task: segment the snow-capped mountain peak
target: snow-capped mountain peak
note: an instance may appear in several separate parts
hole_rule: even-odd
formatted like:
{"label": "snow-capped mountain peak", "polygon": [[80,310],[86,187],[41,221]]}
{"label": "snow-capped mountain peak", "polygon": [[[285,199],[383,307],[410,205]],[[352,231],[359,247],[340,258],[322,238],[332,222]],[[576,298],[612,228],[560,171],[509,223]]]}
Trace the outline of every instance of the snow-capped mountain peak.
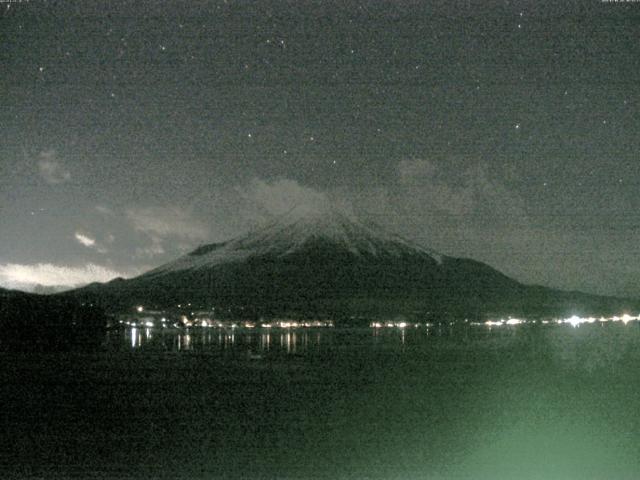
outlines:
{"label": "snow-capped mountain peak", "polygon": [[304,206],[295,207],[275,219],[268,225],[226,242],[201,246],[189,254],[149,272],[147,275],[154,275],[176,271],[200,269],[266,255],[281,257],[295,252],[314,241],[322,241],[358,256],[388,256],[413,255],[428,256],[440,263],[443,258],[439,254],[388,232],[376,225],[363,223],[351,213],[328,205]]}

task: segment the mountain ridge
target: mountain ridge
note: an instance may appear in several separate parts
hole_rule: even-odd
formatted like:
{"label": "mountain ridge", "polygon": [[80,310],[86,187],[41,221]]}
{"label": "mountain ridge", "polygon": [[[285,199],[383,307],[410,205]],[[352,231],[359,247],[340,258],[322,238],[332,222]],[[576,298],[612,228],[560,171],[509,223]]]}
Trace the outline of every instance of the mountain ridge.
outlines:
{"label": "mountain ridge", "polygon": [[411,312],[421,315],[438,313],[459,316],[480,316],[490,313],[519,314],[549,314],[553,312],[615,311],[621,302],[617,299],[522,284],[486,264],[473,260],[446,256],[391,233],[372,223],[366,224],[349,213],[325,208],[313,210],[295,207],[267,225],[226,241],[199,246],[191,252],[132,279],[91,286],[76,290],[72,294],[108,307],[130,308],[135,303],[165,307],[186,303],[208,308],[213,306],[231,311],[235,308],[257,315],[382,315]]}
{"label": "mountain ridge", "polygon": [[382,252],[398,255],[411,249],[427,254],[440,263],[442,255],[413,243],[396,235],[392,234],[377,226],[367,225],[343,212],[332,210],[311,210],[294,207],[267,225],[243,235],[227,241],[203,245],[184,256],[150,271],[142,275],[155,275],[172,271],[204,268],[235,261],[240,261],[254,256],[271,255],[283,256],[294,252],[312,239],[327,239],[357,255],[365,253],[376,255]]}

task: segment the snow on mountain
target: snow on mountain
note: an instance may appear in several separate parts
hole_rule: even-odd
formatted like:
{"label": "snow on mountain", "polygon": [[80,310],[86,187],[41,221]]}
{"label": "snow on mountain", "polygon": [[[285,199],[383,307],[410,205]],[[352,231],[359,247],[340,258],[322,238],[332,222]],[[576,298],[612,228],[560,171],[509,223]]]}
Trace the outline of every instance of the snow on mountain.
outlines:
{"label": "snow on mountain", "polygon": [[178,259],[148,272],[145,276],[154,276],[172,272],[201,269],[227,263],[241,261],[251,257],[268,255],[282,257],[298,251],[313,240],[322,240],[350,252],[354,255],[385,256],[415,255],[428,256],[438,263],[442,263],[442,255],[390,233],[376,225],[363,223],[354,216],[331,206],[315,207],[299,206],[293,208],[270,224],[247,234],[223,243],[205,245]]}

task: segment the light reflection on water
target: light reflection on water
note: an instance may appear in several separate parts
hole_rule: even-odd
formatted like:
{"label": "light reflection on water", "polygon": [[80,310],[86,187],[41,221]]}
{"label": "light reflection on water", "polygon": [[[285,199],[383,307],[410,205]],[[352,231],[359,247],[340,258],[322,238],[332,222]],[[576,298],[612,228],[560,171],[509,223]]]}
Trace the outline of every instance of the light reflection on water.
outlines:
{"label": "light reflection on water", "polygon": [[[246,355],[250,358],[262,358],[266,355],[306,356],[332,351],[373,350],[411,355],[419,352],[423,353],[432,348],[469,348],[494,345],[498,348],[510,347],[515,342],[524,345],[537,345],[554,359],[565,365],[576,364],[598,366],[606,359],[611,359],[623,352],[627,343],[636,340],[640,332],[639,324],[627,325],[621,323],[608,325],[597,323],[576,329],[568,325],[520,326],[503,326],[499,328],[480,328],[463,325],[442,324],[427,328],[311,328],[195,328],[179,329],[149,328],[132,328],[109,332],[107,342],[111,347],[120,350],[167,352],[220,353],[236,355]],[[587,355],[592,351],[598,351],[597,356]]]}
{"label": "light reflection on water", "polygon": [[272,329],[243,329],[239,328],[225,329],[193,328],[178,330],[129,328],[121,331],[113,331],[108,333],[108,344],[128,348],[134,350],[145,348],[167,351],[212,351],[241,350],[262,353],[274,351],[293,355],[320,348],[323,337],[329,333],[324,329],[285,329],[277,332]]}
{"label": "light reflection on water", "polygon": [[471,329],[465,326],[437,325],[432,327],[388,329],[364,328],[345,329],[309,328],[192,328],[180,329],[150,328],[129,328],[118,331],[111,331],[108,335],[108,344],[114,347],[133,350],[144,349],[173,352],[209,352],[234,351],[261,354],[267,353],[293,355],[305,355],[326,349],[347,347],[354,348],[368,348],[397,349],[401,351],[424,344],[433,338],[454,338],[460,340],[468,340],[471,335],[473,338],[494,337],[507,337],[515,335],[515,329],[507,328],[498,330],[482,329]]}

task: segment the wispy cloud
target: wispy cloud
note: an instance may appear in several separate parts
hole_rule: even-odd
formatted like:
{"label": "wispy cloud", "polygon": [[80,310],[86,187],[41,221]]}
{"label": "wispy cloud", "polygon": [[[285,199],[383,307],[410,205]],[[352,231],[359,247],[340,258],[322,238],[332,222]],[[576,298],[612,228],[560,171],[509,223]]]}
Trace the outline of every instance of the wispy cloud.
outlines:
{"label": "wispy cloud", "polygon": [[0,284],[10,288],[32,289],[37,285],[48,287],[65,287],[70,288],[94,282],[105,282],[117,277],[130,277],[138,272],[120,272],[107,267],[90,263],[83,266],[70,266],[41,263],[29,265],[23,264],[11,263],[7,264],[0,264]]}
{"label": "wispy cloud", "polygon": [[173,236],[195,240],[199,240],[206,239],[208,235],[208,229],[204,224],[194,219],[189,212],[178,207],[144,207],[140,208],[131,208],[126,211],[127,217],[136,230],[148,234],[153,234],[161,238]]}
{"label": "wispy cloud", "polygon": [[301,185],[294,180],[286,179],[281,179],[270,182],[255,178],[251,181],[248,186],[235,188],[241,196],[246,202],[267,214],[276,215],[284,213],[291,209],[294,206],[302,205],[307,206],[323,206],[329,202],[328,198],[326,194],[309,187]]}
{"label": "wispy cloud", "polygon": [[78,242],[86,247],[93,247],[97,244],[95,239],[88,236],[79,232],[75,232],[75,238]]}
{"label": "wispy cloud", "polygon": [[48,183],[53,185],[67,182],[71,180],[71,173],[65,169],[61,162],[58,158],[55,150],[47,150],[40,152],[38,162],[38,170],[41,177]]}
{"label": "wispy cloud", "polygon": [[195,242],[203,241],[209,239],[209,229],[205,224],[194,218],[190,212],[178,207],[141,207],[129,208],[126,212],[126,217],[135,230],[145,235],[150,240],[150,245],[143,247],[139,247],[136,251],[137,256],[144,256],[149,257],[165,253],[164,242],[168,239],[180,239]]}
{"label": "wispy cloud", "polygon": [[163,240],[161,238],[152,235],[150,238],[152,244],[145,246],[136,248],[135,253],[136,257],[153,257],[157,255],[161,255],[165,253],[165,250],[162,244]]}
{"label": "wispy cloud", "polygon": [[97,205],[94,209],[103,215],[108,216],[112,216],[115,214],[114,213],[110,208],[103,205]]}
{"label": "wispy cloud", "polygon": [[338,192],[327,192],[303,185],[292,179],[280,179],[269,181],[255,178],[246,185],[235,187],[235,193],[239,195],[242,204],[238,208],[242,215],[251,220],[262,220],[286,213],[294,207],[302,211],[310,212],[329,209],[338,209],[349,212],[352,210],[352,205],[344,196],[335,194]]}
{"label": "wispy cloud", "polygon": [[520,220],[526,215],[523,200],[501,180],[491,175],[487,167],[478,165],[466,166],[461,164],[459,169],[443,169],[430,160],[416,159],[400,161],[397,168],[398,180],[396,197],[404,207],[414,211],[418,215],[422,212],[460,218],[464,217],[467,224],[472,217],[482,219],[483,227],[487,218],[494,222],[505,218],[509,221],[516,219]]}
{"label": "wispy cloud", "polygon": [[[74,237],[78,243],[86,247],[94,250],[99,253],[104,254],[108,252],[108,251],[105,247],[89,234],[83,233],[76,230]],[[107,237],[108,241],[110,237]]]}

